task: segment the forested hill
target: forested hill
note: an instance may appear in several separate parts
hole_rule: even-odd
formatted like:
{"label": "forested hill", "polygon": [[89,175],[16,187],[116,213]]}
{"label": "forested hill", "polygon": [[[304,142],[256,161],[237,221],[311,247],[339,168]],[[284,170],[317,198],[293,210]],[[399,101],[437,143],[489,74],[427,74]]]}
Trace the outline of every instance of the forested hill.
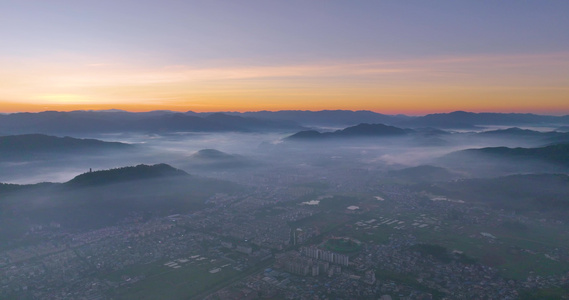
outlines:
{"label": "forested hill", "polygon": [[454,158],[464,156],[481,156],[491,158],[526,160],[536,160],[556,164],[561,164],[569,167],[569,144],[557,144],[538,148],[519,148],[497,147],[493,147],[477,149],[469,149],[451,153],[447,157]]}
{"label": "forested hill", "polygon": [[141,165],[84,173],[65,183],[45,183],[26,185],[0,184],[0,236],[0,243],[7,238],[23,235],[30,224],[47,224],[55,222],[74,230],[99,228],[113,225],[134,213],[152,216],[164,216],[172,214],[186,214],[205,207],[209,198],[218,193],[235,193],[244,189],[240,185],[225,181],[189,175],[185,172],[165,164]]}
{"label": "forested hill", "polygon": [[135,166],[118,168],[114,169],[90,172],[79,175],[65,184],[69,186],[91,186],[108,184],[145,179],[179,176],[190,176],[189,174],[183,171],[166,164],[147,165],[142,164]]}

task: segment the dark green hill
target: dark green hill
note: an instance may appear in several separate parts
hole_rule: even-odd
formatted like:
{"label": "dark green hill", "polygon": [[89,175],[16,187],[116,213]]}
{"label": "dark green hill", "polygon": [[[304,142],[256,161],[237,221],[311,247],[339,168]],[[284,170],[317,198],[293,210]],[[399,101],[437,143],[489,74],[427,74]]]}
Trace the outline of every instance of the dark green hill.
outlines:
{"label": "dark green hill", "polygon": [[230,194],[241,191],[242,187],[236,184],[224,181],[194,176],[165,164],[158,164],[151,166],[143,165],[86,173],[78,176],[66,183],[47,183],[28,185],[0,184],[0,241],[21,237],[31,225],[49,224],[55,222],[68,229],[78,230],[98,228],[113,225],[134,213],[150,216],[164,216],[172,214],[186,214],[207,206],[206,201],[217,192]]}
{"label": "dark green hill", "polygon": [[69,186],[88,186],[108,184],[112,184],[129,181],[178,176],[190,176],[188,173],[165,164],[147,165],[141,164],[133,167],[126,167],[85,173],[77,176],[65,184]]}

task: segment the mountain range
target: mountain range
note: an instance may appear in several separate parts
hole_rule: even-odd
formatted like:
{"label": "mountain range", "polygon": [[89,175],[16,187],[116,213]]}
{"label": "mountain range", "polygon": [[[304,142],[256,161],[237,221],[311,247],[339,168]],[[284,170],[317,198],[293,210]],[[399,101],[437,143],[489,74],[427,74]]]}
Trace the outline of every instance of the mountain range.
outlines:
{"label": "mountain range", "polygon": [[380,124],[371,124],[363,123],[355,126],[348,127],[344,129],[338,130],[331,132],[320,132],[313,130],[305,131],[301,131],[286,138],[286,140],[293,141],[297,141],[304,140],[302,141],[329,139],[347,138],[368,137],[386,137],[403,136],[415,131],[402,129],[397,127]]}
{"label": "mountain range", "polygon": [[540,115],[525,113],[476,113],[461,111],[446,113],[429,114],[424,116],[388,115],[367,111],[323,110],[325,111],[280,111],[272,112],[266,111],[239,113],[230,112],[230,114],[271,119],[291,120],[305,126],[346,126],[355,125],[361,123],[381,123],[394,126],[407,127],[472,128],[479,126],[491,125],[514,126],[548,124],[556,124],[569,125],[569,115],[563,116],[556,116]]}
{"label": "mountain range", "polygon": [[224,131],[286,131],[302,129],[299,125],[293,122],[284,120],[272,120],[238,116],[219,113],[208,114],[180,113],[165,111],[157,111],[141,113],[135,113],[120,111],[77,111],[67,112],[47,111],[38,113],[17,113],[5,115],[0,115],[0,134],[16,134],[33,133],[56,134],[98,133],[119,132],[155,132],[196,131],[211,132]]}
{"label": "mountain range", "polygon": [[66,112],[48,111],[36,113],[16,113],[0,115],[0,134],[13,134],[34,133],[57,134],[127,132],[208,131],[297,131],[307,127],[343,127],[356,125],[362,123],[378,123],[407,128],[426,127],[449,128],[463,128],[472,129],[478,126],[493,125],[512,126],[556,124],[560,127],[569,125],[569,116],[553,116],[512,113],[474,113],[461,111],[421,116],[387,115],[369,111],[323,110],[325,111],[291,111],[223,112],[209,113],[158,111],[136,113],[117,110],[107,110],[103,111],[76,111]]}
{"label": "mountain range", "polygon": [[14,160],[37,159],[41,158],[45,159],[55,155],[79,155],[101,153],[108,151],[119,151],[132,150],[136,147],[132,145],[118,142],[107,142],[94,139],[81,139],[69,137],[62,137],[50,136],[42,134],[26,134],[22,135],[0,136],[0,161],[5,160]]}
{"label": "mountain range", "polygon": [[469,149],[451,153],[446,157],[460,159],[467,157],[476,157],[476,159],[482,159],[515,160],[530,162],[533,161],[539,161],[556,165],[561,165],[569,167],[569,144],[557,144],[548,146],[536,148],[519,148],[497,147],[491,147],[476,149]]}
{"label": "mountain range", "polygon": [[535,146],[543,146],[562,143],[569,143],[569,133],[557,131],[547,131],[545,132],[527,129],[523,129],[515,127],[510,128],[486,131],[476,133],[472,135],[472,137],[483,138],[490,138],[498,140],[507,141],[508,139],[514,141],[521,141],[527,144],[531,144]]}

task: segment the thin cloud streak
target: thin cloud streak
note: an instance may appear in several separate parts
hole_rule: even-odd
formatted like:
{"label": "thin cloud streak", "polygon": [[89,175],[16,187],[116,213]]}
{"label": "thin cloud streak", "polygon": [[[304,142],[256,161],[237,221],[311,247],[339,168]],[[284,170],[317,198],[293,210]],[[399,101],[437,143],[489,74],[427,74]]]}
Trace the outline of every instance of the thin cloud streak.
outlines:
{"label": "thin cloud streak", "polygon": [[[0,99],[6,101],[33,104],[113,103],[118,104],[145,100],[150,104],[174,105],[184,101],[195,104],[205,101],[209,102],[211,107],[222,107],[232,101],[237,101],[235,96],[228,97],[228,93],[239,94],[240,102],[247,98],[272,97],[271,93],[283,93],[290,96],[303,95],[308,100],[312,97],[325,96],[331,93],[353,95],[353,100],[396,94],[409,97],[408,102],[421,91],[457,95],[456,89],[463,90],[467,89],[497,91],[527,90],[540,91],[551,89],[548,95],[557,98],[567,96],[565,87],[569,85],[569,53],[506,56],[502,55],[435,57],[424,59],[381,61],[374,60],[359,62],[323,62],[311,64],[261,66],[257,65],[240,65],[236,62],[231,66],[197,67],[178,65],[158,68],[133,64],[115,63],[103,59],[74,58],[70,64],[28,63],[20,68],[14,64],[0,71]],[[429,105],[416,100],[415,107]],[[256,107],[262,108],[262,103],[258,103]]]}

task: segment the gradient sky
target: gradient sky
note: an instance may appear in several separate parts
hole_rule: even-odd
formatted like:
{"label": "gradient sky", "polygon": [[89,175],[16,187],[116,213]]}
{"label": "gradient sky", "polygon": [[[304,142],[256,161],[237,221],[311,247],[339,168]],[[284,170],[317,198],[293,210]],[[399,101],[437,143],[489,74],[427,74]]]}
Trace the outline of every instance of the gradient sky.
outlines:
{"label": "gradient sky", "polygon": [[162,1],[2,0],[0,8],[0,112],[118,108],[134,111],[165,109],[180,111],[230,111],[298,109],[363,109],[386,113],[420,114],[461,110],[569,114],[569,1],[326,1],[322,0],[288,1]]}

